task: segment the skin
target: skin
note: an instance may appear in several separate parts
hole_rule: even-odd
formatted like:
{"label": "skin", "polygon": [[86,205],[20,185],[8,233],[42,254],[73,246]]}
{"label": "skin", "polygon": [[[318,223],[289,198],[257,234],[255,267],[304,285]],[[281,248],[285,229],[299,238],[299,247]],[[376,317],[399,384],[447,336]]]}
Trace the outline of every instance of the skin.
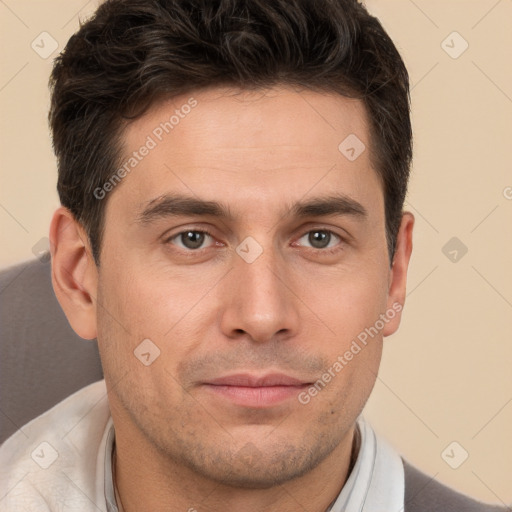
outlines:
{"label": "skin", "polygon": [[[389,263],[385,234],[383,187],[372,165],[367,116],[361,102],[339,96],[278,87],[258,92],[217,89],[204,90],[155,105],[147,114],[128,125],[123,136],[125,157],[139,148],[156,127],[193,96],[198,105],[108,194],[99,269],[94,263],[85,232],[64,207],[57,210],[51,225],[53,284],[59,300],[74,330],[85,339],[97,337],[116,431],[117,484],[125,511],[163,510],[232,511],[325,511],[347,480],[355,423],[373,388],[380,363],[383,338],[398,330],[401,314],[397,313],[371,341],[306,405],[294,397],[268,407],[244,407],[209,392],[201,382],[232,373],[283,373],[315,383],[360,334],[396,303],[404,305],[407,270],[412,249],[413,214],[403,213],[393,265]],[[230,218],[195,215],[163,216],[141,223],[141,212],[164,194],[184,194],[198,199],[220,202],[229,209]],[[291,208],[295,203],[334,194],[345,194],[365,207],[367,216],[329,214],[297,217]],[[337,148],[349,134],[356,134],[367,148],[355,161],[349,161]],[[161,352],[151,365],[145,367],[133,354],[137,346],[148,337]],[[187,248],[179,232],[206,229],[211,232],[199,250]],[[250,264],[235,250],[250,235],[264,251]],[[308,236],[312,231],[321,237],[333,232],[325,249]]]}

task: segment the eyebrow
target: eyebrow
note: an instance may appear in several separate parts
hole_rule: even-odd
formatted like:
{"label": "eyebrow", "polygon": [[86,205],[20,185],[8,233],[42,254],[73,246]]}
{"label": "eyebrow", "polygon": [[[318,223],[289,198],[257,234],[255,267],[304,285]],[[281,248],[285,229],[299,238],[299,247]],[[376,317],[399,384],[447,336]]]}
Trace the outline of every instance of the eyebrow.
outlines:
{"label": "eyebrow", "polygon": [[342,194],[337,194],[324,197],[314,198],[308,201],[296,203],[290,208],[290,215],[298,217],[318,216],[339,215],[347,215],[355,218],[364,219],[368,217],[368,211],[363,205],[349,196]]}
{"label": "eyebrow", "polygon": [[[163,218],[179,216],[209,216],[232,221],[233,217],[228,206],[216,201],[207,201],[190,196],[174,194],[166,194],[150,201],[137,218],[137,222],[144,225],[151,223]],[[349,216],[363,220],[368,217],[368,211],[364,206],[349,196],[342,194],[336,194],[323,197],[319,197],[306,201],[297,202],[290,206],[285,216],[290,216],[300,218],[326,216],[330,215]]]}
{"label": "eyebrow", "polygon": [[177,216],[211,216],[226,219],[232,218],[229,208],[216,201],[208,201],[184,195],[172,195],[166,194],[150,201],[146,207],[137,218],[137,222],[144,224],[148,224],[162,218]]}

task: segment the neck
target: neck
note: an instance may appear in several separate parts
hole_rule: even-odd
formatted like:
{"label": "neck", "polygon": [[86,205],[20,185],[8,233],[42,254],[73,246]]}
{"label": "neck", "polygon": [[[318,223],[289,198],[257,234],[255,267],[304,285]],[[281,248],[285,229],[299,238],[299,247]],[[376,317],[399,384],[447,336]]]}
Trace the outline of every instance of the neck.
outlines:
{"label": "neck", "polygon": [[359,441],[356,435],[357,429],[353,426],[339,445],[315,468],[301,477],[275,487],[262,489],[238,488],[206,479],[185,467],[176,465],[150,446],[146,446],[141,450],[116,434],[116,444],[113,455],[113,471],[114,485],[119,512],[139,512],[149,510],[158,510],[200,512],[233,512],[243,510],[294,512],[303,505],[311,512],[326,512],[332,506],[350,474],[359,450]]}

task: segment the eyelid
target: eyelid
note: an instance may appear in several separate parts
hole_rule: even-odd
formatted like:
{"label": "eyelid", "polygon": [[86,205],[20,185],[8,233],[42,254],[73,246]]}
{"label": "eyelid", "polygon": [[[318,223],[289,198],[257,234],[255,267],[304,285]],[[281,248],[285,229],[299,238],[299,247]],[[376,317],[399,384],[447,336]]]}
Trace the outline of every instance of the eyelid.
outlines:
{"label": "eyelid", "polygon": [[[305,236],[312,232],[323,232],[328,233],[332,236],[336,237],[340,241],[333,247],[319,248],[311,247],[307,247],[314,250],[323,251],[327,251],[335,249],[341,243],[346,242],[346,239],[344,237],[332,230],[327,228],[322,228],[316,227],[318,228],[311,228],[301,234],[297,239],[298,241]],[[295,246],[295,241],[294,244]]]}
{"label": "eyelid", "polygon": [[[341,235],[331,228],[323,226],[311,226],[300,234],[291,245],[294,246],[305,247],[314,251],[319,251],[325,253],[338,250],[340,245],[344,245],[348,243],[350,239],[350,235]],[[189,232],[195,232],[202,233],[210,237],[213,243],[205,247],[202,247],[198,249],[191,249],[174,244],[179,249],[183,251],[193,253],[202,251],[216,245],[226,245],[222,242],[219,242],[216,237],[208,227],[182,227],[181,230],[171,235],[164,234],[162,236],[164,245],[170,243],[183,234]],[[338,238],[339,242],[334,247],[319,248],[304,246],[297,243],[297,241],[313,231],[320,231],[329,233]]]}
{"label": "eyelid", "polygon": [[344,228],[338,225],[334,225],[329,223],[325,223],[320,221],[311,221],[305,223],[295,230],[295,233],[298,233],[300,237],[312,231],[321,231],[328,232],[335,235],[341,239],[347,242],[353,240],[353,236]]}
{"label": "eyelid", "polygon": [[180,225],[175,226],[166,230],[160,237],[164,242],[184,233],[192,231],[205,233],[215,238],[213,231],[208,224],[197,223],[193,222],[188,223],[184,223]]}
{"label": "eyelid", "polygon": [[[217,242],[215,237],[208,229],[204,228],[185,228],[171,235],[164,235],[163,240],[164,244],[169,244],[176,245],[181,250],[188,252],[198,252],[202,250],[206,249]],[[176,239],[182,235],[188,232],[192,232],[201,233],[206,235],[211,238],[214,243],[209,245],[205,247],[202,247],[198,249],[190,249],[185,247],[181,247],[176,244],[172,244],[172,241]]]}

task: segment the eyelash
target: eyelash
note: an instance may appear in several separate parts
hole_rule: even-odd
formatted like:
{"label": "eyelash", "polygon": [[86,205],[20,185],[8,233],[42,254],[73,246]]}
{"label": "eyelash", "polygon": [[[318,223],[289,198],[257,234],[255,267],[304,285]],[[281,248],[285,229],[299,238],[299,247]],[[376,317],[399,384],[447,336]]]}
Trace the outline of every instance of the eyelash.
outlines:
{"label": "eyelash", "polygon": [[[208,230],[204,228],[200,229],[187,229],[173,235],[165,239],[164,242],[166,244],[170,243],[172,240],[176,239],[182,235],[189,232],[198,233],[204,234],[209,236],[214,239],[215,238],[213,234]],[[187,251],[185,252],[195,253],[199,252],[207,248],[201,248],[199,249],[194,249],[196,250],[188,249],[181,249]]]}
{"label": "eyelash", "polygon": [[334,247],[326,248],[321,248],[307,247],[308,250],[318,252],[324,255],[330,255],[338,252],[343,249],[340,246],[346,243],[346,240],[338,234],[333,231],[328,229],[318,228],[313,228],[303,233],[299,238],[300,239],[312,232],[321,232],[328,233],[338,239],[339,241]]}
{"label": "eyelash", "polygon": [[[322,232],[327,233],[339,239],[339,243],[333,247],[327,248],[321,248],[307,247],[307,249],[320,252],[325,255],[330,255],[341,250],[340,246],[347,243],[346,239],[333,231],[328,229],[314,228],[303,233],[298,239],[302,238],[306,235],[312,232]],[[200,229],[188,229],[175,234],[165,239],[164,243],[168,244],[182,235],[189,232],[205,234],[214,239],[215,239],[214,235],[207,229],[204,228]],[[188,253],[197,253],[209,248],[205,248],[193,249],[186,249],[178,248]]]}

